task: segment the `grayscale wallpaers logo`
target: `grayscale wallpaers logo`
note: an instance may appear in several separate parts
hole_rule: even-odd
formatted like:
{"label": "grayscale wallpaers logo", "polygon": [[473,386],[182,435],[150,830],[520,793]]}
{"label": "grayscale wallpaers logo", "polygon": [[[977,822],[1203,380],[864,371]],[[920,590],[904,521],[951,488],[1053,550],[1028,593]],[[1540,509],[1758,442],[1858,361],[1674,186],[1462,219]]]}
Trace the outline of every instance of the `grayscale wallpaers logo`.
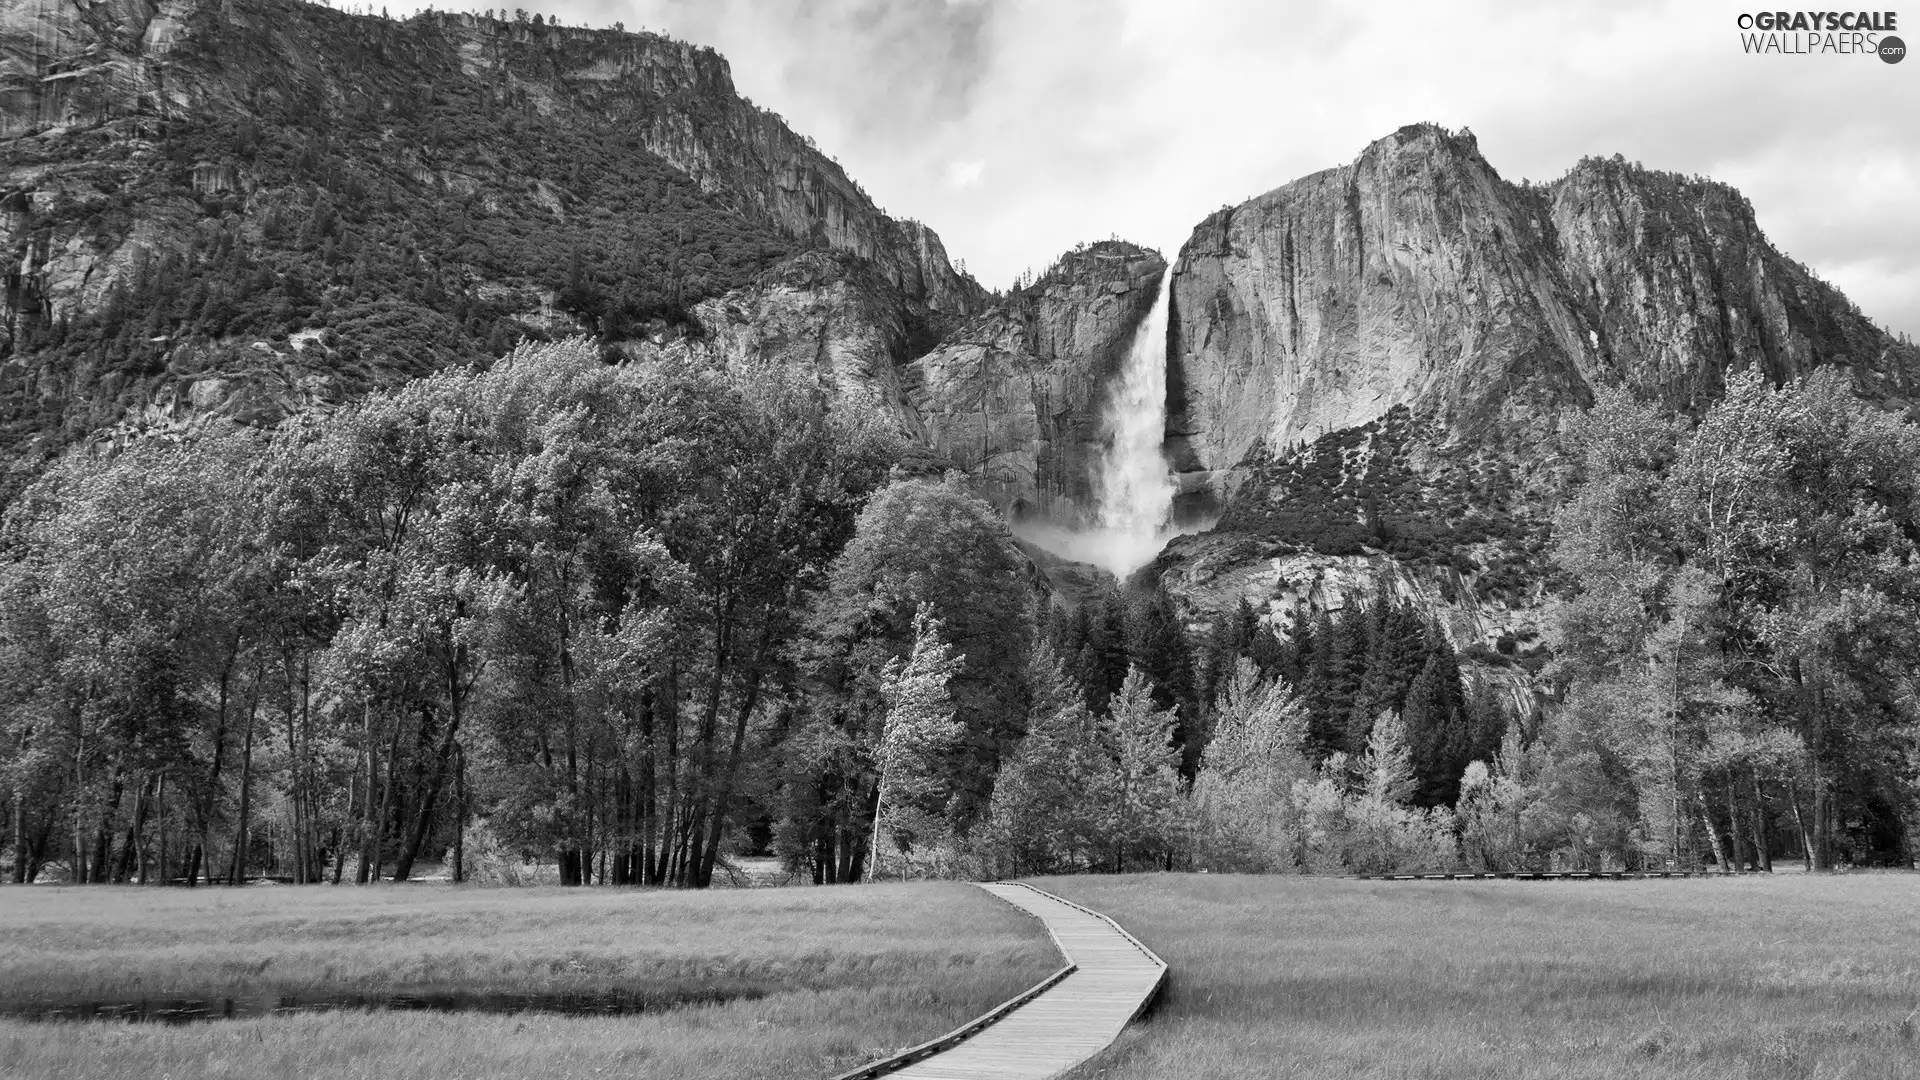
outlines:
{"label": "grayscale wallpaers logo", "polygon": [[1893,34],[1898,28],[1897,12],[1780,12],[1741,13],[1736,19],[1743,51],[1752,54],[1774,54],[1784,56],[1846,56],[1877,57],[1886,64],[1896,64],[1905,58],[1906,50],[1903,40]]}

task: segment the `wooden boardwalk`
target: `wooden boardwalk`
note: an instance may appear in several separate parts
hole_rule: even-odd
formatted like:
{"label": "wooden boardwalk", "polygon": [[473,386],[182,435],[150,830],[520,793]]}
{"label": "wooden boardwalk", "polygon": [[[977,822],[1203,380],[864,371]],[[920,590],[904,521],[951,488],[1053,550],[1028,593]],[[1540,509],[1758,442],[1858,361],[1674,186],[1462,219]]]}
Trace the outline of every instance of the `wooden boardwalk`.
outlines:
{"label": "wooden boardwalk", "polygon": [[1168,968],[1157,956],[1105,916],[1027,885],[996,883],[979,886],[1042,920],[1072,970],[1031,998],[979,1030],[910,1064],[891,1067],[882,1062],[850,1075],[878,1075],[916,1080],[1039,1080],[1060,1075],[1110,1044],[1151,1002],[1165,981]]}

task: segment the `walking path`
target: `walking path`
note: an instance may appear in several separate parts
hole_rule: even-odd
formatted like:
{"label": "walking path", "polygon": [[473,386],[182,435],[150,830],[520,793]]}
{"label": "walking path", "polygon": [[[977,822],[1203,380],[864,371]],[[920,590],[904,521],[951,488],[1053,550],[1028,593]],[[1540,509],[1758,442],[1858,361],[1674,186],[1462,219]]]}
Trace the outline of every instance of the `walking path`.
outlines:
{"label": "walking path", "polygon": [[881,1076],[911,1080],[1042,1080],[1060,1075],[1107,1046],[1150,1004],[1168,976],[1165,963],[1107,917],[1035,888],[1019,884],[996,883],[979,886],[1042,920],[1072,970],[975,1031],[970,1026],[892,1059],[845,1074],[836,1080]]}

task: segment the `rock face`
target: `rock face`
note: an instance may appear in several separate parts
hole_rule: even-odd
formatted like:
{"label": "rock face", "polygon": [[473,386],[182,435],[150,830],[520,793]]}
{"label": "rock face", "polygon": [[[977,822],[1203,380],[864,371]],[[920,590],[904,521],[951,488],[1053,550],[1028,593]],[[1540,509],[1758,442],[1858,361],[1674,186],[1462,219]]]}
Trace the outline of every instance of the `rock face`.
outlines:
{"label": "rock face", "polygon": [[521,339],[592,333],[613,342],[681,335],[699,303],[745,285],[798,252],[839,254],[865,265],[857,276],[886,294],[902,341],[885,346],[894,366],[930,346],[946,323],[981,310],[987,293],[950,265],[940,239],[922,224],[888,218],[828,156],[735,92],[727,62],[711,50],[656,36],[430,12],[399,22],[292,0],[0,0],[0,443],[0,450],[38,458],[76,440],[182,426],[210,413],[270,423],[290,409],[337,401],[454,363],[486,362]]}
{"label": "rock face", "polygon": [[688,331],[622,345],[630,356],[750,370],[773,367],[813,373],[851,407],[865,409],[927,449],[931,466],[960,469],[1016,520],[1072,527],[1092,509],[1092,469],[1106,440],[1106,396],[1167,267],[1160,255],[1124,242],[1104,242],[1064,255],[1045,275],[968,320],[954,319],[896,288],[871,262],[843,253],[811,252],[790,258],[751,285],[696,305]]}
{"label": "rock face", "polygon": [[817,251],[800,254],[774,267],[751,286],[696,304],[688,331],[625,343],[621,349],[631,357],[745,370],[781,369],[809,373],[834,391],[844,405],[872,414],[901,434],[924,443],[926,430],[902,388],[902,370],[919,342],[922,346],[944,320],[924,304],[908,298],[870,262],[845,253]]}
{"label": "rock face", "polygon": [[[950,266],[939,238],[922,224],[890,219],[838,166],[774,114],[755,107],[737,94],[726,60],[712,50],[654,35],[508,22],[467,14],[429,13],[400,22],[353,16],[296,0],[5,0],[0,3],[0,138],[96,127],[119,118],[255,112],[258,104],[310,96],[317,108],[347,100],[356,71],[370,61],[406,72],[427,85],[456,73],[514,88],[534,117],[589,113],[597,123],[636,133],[647,149],[680,169],[707,193],[723,193],[793,237],[810,238],[871,260],[894,286],[937,310],[963,314],[978,308],[985,291]],[[195,186],[235,184],[230,168],[211,161],[196,166]],[[371,45],[367,57],[352,45]]]}
{"label": "rock face", "polygon": [[1879,331],[1834,290],[1768,245],[1743,197],[1724,185],[1643,170],[1622,161],[1589,159],[1552,185],[1521,187],[1504,182],[1480,155],[1471,135],[1416,125],[1372,144],[1350,165],[1309,176],[1205,219],[1180,252],[1173,285],[1170,450],[1182,471],[1203,476],[1237,466],[1253,452],[1269,452],[1381,417],[1396,404],[1442,418],[1456,435],[1469,435],[1502,417],[1582,404],[1596,385],[1624,383],[1682,409],[1713,399],[1728,373],[1756,366],[1779,380],[1826,363],[1847,366],[1864,394],[1907,399],[1915,390],[1916,354]]}
{"label": "rock face", "polygon": [[1840,294],[1769,244],[1738,192],[1708,180],[1648,171],[1619,159],[1587,159],[1552,184],[1519,186],[1501,180],[1469,135],[1421,125],[1370,144],[1352,164],[1306,177],[1202,221],[1178,256],[1171,288],[1168,447],[1188,497],[1210,497],[1222,512],[1210,533],[1174,539],[1151,569],[1195,623],[1246,599],[1281,625],[1289,608],[1339,609],[1382,582],[1430,612],[1461,650],[1469,680],[1497,685],[1518,717],[1532,712],[1532,680],[1548,657],[1541,644],[1553,511],[1566,492],[1570,468],[1557,443],[1560,418],[1612,385],[1685,413],[1717,400],[1729,374],[1754,368],[1781,382],[1831,364],[1847,369],[1860,395],[1902,410],[1920,394],[1920,351],[1880,331]]}
{"label": "rock face", "polygon": [[1166,264],[1159,254],[1127,243],[1108,241],[1067,254],[1035,282],[966,323],[908,366],[902,383],[932,449],[976,477],[984,493],[1020,521],[1038,521],[1066,527],[1084,524],[1093,509],[1092,473],[1098,454],[1110,438],[1104,414],[1110,380],[1118,373],[1135,331],[1151,307]]}

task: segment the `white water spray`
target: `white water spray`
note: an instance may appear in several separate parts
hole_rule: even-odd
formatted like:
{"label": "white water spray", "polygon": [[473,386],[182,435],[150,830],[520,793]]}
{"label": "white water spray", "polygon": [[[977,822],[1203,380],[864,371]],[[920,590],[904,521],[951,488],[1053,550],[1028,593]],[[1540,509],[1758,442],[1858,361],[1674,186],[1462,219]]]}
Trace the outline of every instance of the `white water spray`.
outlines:
{"label": "white water spray", "polygon": [[1165,427],[1167,311],[1172,268],[1162,276],[1154,302],[1137,331],[1107,409],[1114,440],[1101,460],[1097,486],[1099,502],[1099,528],[1119,541],[1115,562],[1124,564],[1124,569],[1108,566],[1121,576],[1150,560],[1164,542],[1176,488],[1162,448]]}
{"label": "white water spray", "polygon": [[1113,441],[1098,460],[1093,487],[1098,509],[1094,528],[1070,531],[1042,526],[1021,530],[1033,541],[1068,559],[1095,564],[1123,578],[1153,559],[1175,533],[1170,518],[1176,486],[1162,448],[1165,427],[1167,310],[1172,268],[1162,278],[1152,307],[1137,329],[1118,380],[1113,384],[1105,410]]}

